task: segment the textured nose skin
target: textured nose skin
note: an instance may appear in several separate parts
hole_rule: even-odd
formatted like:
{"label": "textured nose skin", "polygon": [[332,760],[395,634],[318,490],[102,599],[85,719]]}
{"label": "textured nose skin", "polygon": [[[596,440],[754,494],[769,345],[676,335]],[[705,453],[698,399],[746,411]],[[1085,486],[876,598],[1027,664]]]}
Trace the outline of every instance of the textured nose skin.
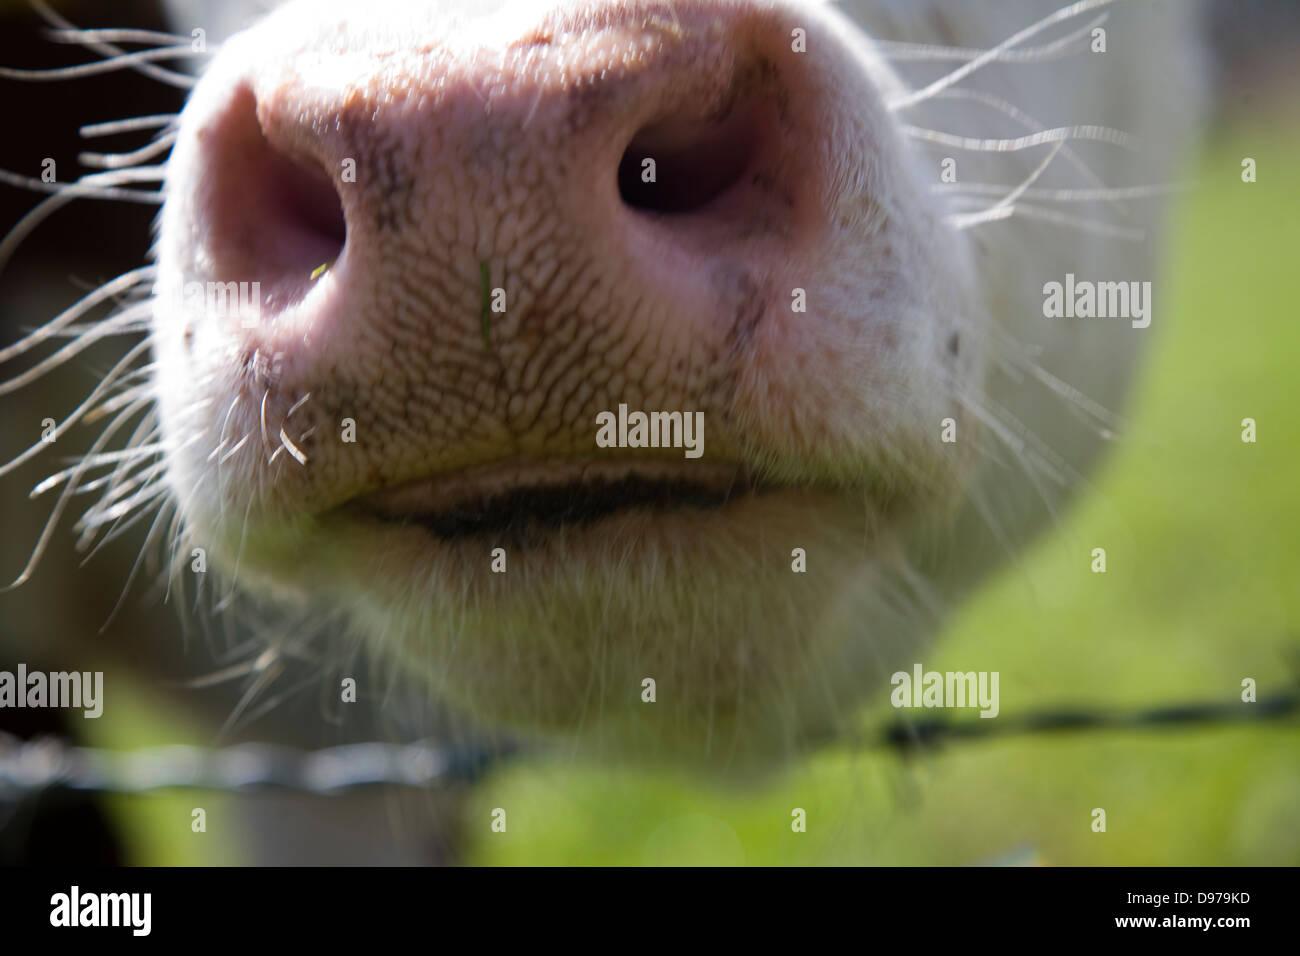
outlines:
{"label": "textured nose skin", "polygon": [[[557,283],[561,255],[659,293],[680,293],[663,319],[692,323],[709,310],[711,289],[682,285],[702,256],[744,258],[757,270],[766,265],[761,244],[789,244],[816,185],[808,154],[791,135],[792,79],[775,71],[753,11],[731,11],[688,29],[680,22],[592,15],[562,31],[534,32],[501,51],[477,51],[469,59],[434,50],[385,59],[349,78],[343,68],[293,62],[263,70],[235,91],[206,148],[216,177],[210,210],[217,267],[243,274],[256,272],[294,297],[317,264],[345,252],[344,266],[374,272],[380,255],[441,267],[437,292],[450,305],[459,290],[477,291],[480,263],[491,260],[520,293],[501,330],[504,342],[534,300]],[[447,324],[434,308],[429,322]]]}
{"label": "textured nose skin", "polygon": [[[876,482],[908,454],[929,454],[931,422],[953,412],[943,388],[918,389],[917,378],[948,374],[945,346],[968,304],[951,298],[956,283],[911,283],[909,274],[960,270],[962,259],[913,178],[861,48],[804,8],[730,0],[548,4],[531,18],[490,15],[443,22],[444,5],[381,1],[383,12],[360,14],[354,4],[325,5],[315,32],[300,33],[305,5],[285,8],[223,49],[186,108],[170,174],[158,252],[162,280],[226,286],[239,308],[216,313],[164,298],[154,317],[158,348],[184,358],[164,363],[159,391],[168,430],[196,442],[190,471],[217,491],[191,492],[202,509],[296,517],[321,514],[378,489],[497,465],[624,463],[628,453],[596,444],[598,415],[628,409],[702,414],[709,435],[700,468],[763,470],[786,478]],[[648,447],[636,458],[681,460],[680,449]],[[928,468],[946,482],[950,466],[938,458]]]}
{"label": "textured nose skin", "polygon": [[[247,404],[271,407],[271,454],[278,420],[305,401],[296,422],[370,422],[385,430],[382,463],[337,449],[311,452],[320,435],[297,434],[294,457],[312,458],[323,496],[335,500],[361,480],[387,483],[507,456],[591,455],[596,412],[619,407],[700,410],[716,424],[727,422],[739,364],[758,327],[801,278],[789,265],[823,231],[822,158],[815,148],[819,93],[803,63],[790,53],[789,28],[772,13],[741,4],[679,5],[670,19],[638,5],[605,5],[550,20],[503,45],[466,50],[395,33],[353,53],[307,48],[267,55],[253,48],[204,85],[180,160],[198,186],[172,199],[167,216],[204,224],[181,271],[221,283],[257,284],[261,309],[233,333],[250,369]],[[715,427],[711,452],[737,452],[735,437]],[[188,319],[231,333],[233,317]]]}

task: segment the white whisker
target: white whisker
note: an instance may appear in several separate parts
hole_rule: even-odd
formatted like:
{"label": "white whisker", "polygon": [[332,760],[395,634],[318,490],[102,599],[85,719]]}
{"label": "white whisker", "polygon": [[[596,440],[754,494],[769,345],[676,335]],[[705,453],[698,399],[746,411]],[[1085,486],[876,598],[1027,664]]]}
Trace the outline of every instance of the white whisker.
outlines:
{"label": "white whisker", "polygon": [[159,509],[136,559],[126,579],[119,599],[100,629],[100,634],[108,629],[122,606],[133,582],[139,571],[145,556],[149,552],[152,541],[167,514],[167,509],[164,507]]}
{"label": "white whisker", "polygon": [[[149,344],[147,340],[133,346],[91,393],[64,421],[55,425],[53,439],[56,440],[83,417],[89,409],[94,407],[104,392],[108,389],[115,378],[124,371],[144,353]],[[0,478],[11,472],[36,456],[49,447],[51,443],[41,439],[0,467]]]}
{"label": "white whisker", "polygon": [[71,341],[26,371],[0,383],[0,396],[11,394],[34,382],[99,341],[122,334],[120,327],[136,320],[151,309],[151,302],[142,302],[105,320],[78,338]]}
{"label": "white whisker", "polygon": [[138,64],[197,56],[189,44],[185,45],[124,53],[100,60],[68,67],[41,69],[24,69],[0,67],[0,78],[32,82],[55,81],[84,78],[131,68]]}
{"label": "white whisker", "polygon": [[[1022,194],[1023,198],[1072,203],[1079,203],[1123,199],[1139,199],[1154,198],[1192,189],[1191,184],[1167,184],[1163,185],[1145,185],[1129,187],[1057,189],[1035,188],[1025,189]],[[989,183],[945,183],[932,186],[934,192],[963,194],[968,193],[973,196],[994,196],[1003,194],[1008,188],[1004,185]]]}
{"label": "white whisker", "polygon": [[[29,494],[32,499],[40,497],[62,484],[71,477],[81,472],[124,461],[143,460],[163,452],[167,446],[163,443],[160,442],[111,452],[87,453],[74,465],[48,476],[35,486]],[[80,486],[78,493],[84,493],[97,487],[97,483],[106,481],[109,475],[104,478]]]}
{"label": "white whisker", "polygon": [[1045,171],[1061,150],[1064,142],[1057,142],[1054,147],[1025,179],[995,204],[982,212],[960,216],[950,217],[949,221],[958,229],[965,228],[966,224],[974,225],[980,221],[985,221],[1001,211],[1014,208],[1014,204],[1025,192]]}
{"label": "white whisker", "polygon": [[[1017,203],[1000,210],[998,215],[987,220],[989,222],[1017,217],[1078,230],[1082,232],[1135,242],[1145,241],[1146,231],[1140,228],[1112,224],[1073,216],[1051,209],[1023,203]],[[968,223],[964,228],[969,228],[981,223]]]}
{"label": "white whisker", "polygon": [[[983,91],[956,88],[943,91],[935,97],[941,99],[960,100],[977,103],[999,112],[1028,129],[1035,131],[1041,131],[1047,128],[1047,124],[1020,109],[1006,99]],[[1098,188],[1105,188],[1105,184],[1089,165],[1085,163],[1075,150],[1067,144],[1062,151],[1062,157],[1082,175],[1089,185]],[[1122,212],[1126,210],[1119,200],[1111,200],[1111,204]]]}
{"label": "white whisker", "polygon": [[[48,546],[55,528],[78,486],[79,473],[74,473],[56,501],[49,515],[22,571],[10,584],[0,589],[1,594],[17,588],[30,579]],[[141,409],[133,407],[125,410],[106,426],[77,467],[82,474],[91,467],[87,462],[87,457],[92,457],[102,450],[116,432]],[[0,475],[15,466],[13,462],[0,469]]]}
{"label": "white whisker", "polygon": [[100,43],[170,44],[177,45],[191,42],[188,37],[158,31],[130,28],[76,28],[68,29],[60,28],[46,31],[46,36],[54,43],[87,46]]}
{"label": "white whisker", "polygon": [[913,91],[887,104],[891,111],[902,110],[924,101],[944,90],[954,86],[970,75],[990,63],[997,61],[998,57],[1056,23],[1072,18],[1088,11],[1113,4],[1118,0],[1081,0],[1075,3],[1060,9],[1025,28],[956,69],[923,88]]}
{"label": "white whisker", "polygon": [[1019,137],[1007,138],[985,138],[967,137],[940,131],[903,124],[902,129],[910,137],[943,146],[970,151],[985,152],[1007,152],[1023,150],[1046,144],[1069,140],[1084,140],[1101,142],[1136,151],[1140,145],[1136,137],[1113,128],[1090,125],[1082,125],[1049,129]]}
{"label": "white whisker", "polygon": [[[1053,60],[1076,53],[1088,52],[1087,44],[1078,45],[1077,41],[1090,35],[1094,29],[1106,23],[1109,18],[1108,11],[1059,39],[1036,47],[1003,51],[992,62],[1005,63],[1038,63]],[[987,53],[985,49],[956,47],[895,41],[879,41],[877,45],[889,60],[898,62],[909,61],[939,62],[944,61],[971,61]]]}
{"label": "white whisker", "polygon": [[177,132],[173,131],[160,136],[149,144],[131,152],[111,154],[85,152],[78,154],[78,160],[85,166],[112,170],[133,167],[138,163],[166,152],[174,145],[178,136]]}
{"label": "white whisker", "polygon": [[242,447],[248,440],[250,436],[246,434],[224,454],[218,460],[218,464],[223,464],[229,461]]}
{"label": "white whisker", "polygon": [[7,362],[53,337],[96,306],[153,279],[156,274],[156,267],[146,266],[125,273],[105,283],[51,320],[12,345],[0,350],[0,364]]}
{"label": "white whisker", "polygon": [[50,183],[0,170],[0,182],[35,191],[53,193],[26,214],[6,235],[0,243],[0,272],[4,269],[14,252],[30,232],[57,210],[78,198],[84,198],[111,201],[127,201],[154,204],[162,203],[162,193],[117,188],[115,185],[98,185],[100,177],[112,177],[114,181],[126,182],[139,181],[161,181],[165,174],[163,167],[137,167],[123,170],[111,170],[82,177],[77,183]]}
{"label": "white whisker", "polygon": [[[147,62],[133,64],[133,69],[143,75],[169,86],[180,89],[190,89],[195,83],[194,78]],[[71,31],[78,31],[78,27],[55,11],[43,0],[28,0],[32,7],[47,23],[54,27]],[[109,43],[90,42],[85,44],[88,49],[106,56],[113,56],[123,52],[121,48]]]}
{"label": "white whisker", "polygon": [[[101,510],[99,505],[87,512],[75,525],[75,530],[82,531],[92,530],[114,521],[134,511],[139,507],[170,491],[170,487],[164,482],[154,482]],[[123,483],[115,493],[128,494],[135,486],[132,481]]]}
{"label": "white whisker", "polygon": [[179,114],[156,114],[86,125],[79,128],[79,135],[83,138],[94,138],[161,127],[174,127],[178,124]]}
{"label": "white whisker", "polygon": [[288,437],[283,427],[281,427],[279,434],[283,450],[287,450],[292,457],[299,462],[300,465],[306,465],[308,461],[306,454],[301,451]]}

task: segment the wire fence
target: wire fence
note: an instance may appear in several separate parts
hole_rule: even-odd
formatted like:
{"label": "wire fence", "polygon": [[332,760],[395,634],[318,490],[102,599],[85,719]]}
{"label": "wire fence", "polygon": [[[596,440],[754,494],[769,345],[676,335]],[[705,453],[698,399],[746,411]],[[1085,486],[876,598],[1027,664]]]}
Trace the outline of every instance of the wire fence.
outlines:
{"label": "wire fence", "polygon": [[[0,731],[0,801],[14,801],[48,788],[135,794],[175,789],[237,791],[272,788],[326,796],[371,786],[433,788],[472,783],[497,762],[518,752],[514,746],[457,746],[433,739],[405,744],[371,742],[307,750],[262,743],[246,743],[222,748],[175,745],[123,751],[73,745],[58,736],[24,741]],[[1048,710],[990,720],[910,719],[892,722],[866,741],[866,746],[910,756],[951,744],[1011,736],[1061,732],[1170,731],[1248,723],[1262,724],[1300,716],[1300,684],[1284,693],[1254,703],[1211,701],[1134,711]]]}
{"label": "wire fence", "polygon": [[246,743],[220,748],[172,745],[125,751],[71,745],[65,739],[49,736],[25,742],[0,731],[0,801],[51,787],[90,791],[138,794],[170,789],[235,790],[272,788],[324,795],[377,785],[423,788],[471,782],[510,751],[448,746],[445,742],[423,741],[405,744],[370,742],[307,750],[263,743]]}

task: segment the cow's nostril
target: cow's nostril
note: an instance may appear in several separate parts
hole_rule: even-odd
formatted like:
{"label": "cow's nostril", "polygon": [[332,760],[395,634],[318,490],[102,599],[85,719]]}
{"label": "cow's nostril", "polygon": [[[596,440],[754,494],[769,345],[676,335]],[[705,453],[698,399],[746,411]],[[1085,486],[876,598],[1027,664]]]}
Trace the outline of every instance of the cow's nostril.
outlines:
{"label": "cow's nostril", "polygon": [[340,196],[335,184],[315,158],[288,152],[270,141],[259,122],[256,99],[250,89],[240,90],[206,136],[209,162],[206,219],[210,224],[217,261],[213,263],[220,279],[253,279],[302,286],[319,267],[337,260],[345,244],[347,231]]}
{"label": "cow's nostril", "polygon": [[346,240],[346,227],[340,199],[334,184],[316,164],[280,153],[267,144],[265,174],[276,205],[268,213],[279,218],[279,226],[286,230],[305,234],[332,244],[337,254]]}
{"label": "cow's nostril", "polygon": [[621,198],[631,208],[644,211],[671,214],[689,213],[702,209],[742,180],[751,165],[759,136],[756,109],[736,108],[721,122],[695,118],[662,120],[646,126],[634,136],[620,162],[618,179]]}

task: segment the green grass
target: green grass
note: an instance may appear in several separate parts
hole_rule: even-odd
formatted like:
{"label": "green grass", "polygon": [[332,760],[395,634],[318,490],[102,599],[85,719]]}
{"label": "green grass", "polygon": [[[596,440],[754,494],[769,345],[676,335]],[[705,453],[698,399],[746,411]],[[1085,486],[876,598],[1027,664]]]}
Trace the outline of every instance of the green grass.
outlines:
{"label": "green grass", "polygon": [[[1242,677],[1256,678],[1262,699],[1296,679],[1300,661],[1300,529],[1296,520],[1300,337],[1296,300],[1300,136],[1264,127],[1219,132],[1199,174],[1206,186],[1181,199],[1173,224],[1170,260],[1150,363],[1127,417],[1131,428],[1094,482],[1096,491],[1067,514],[1061,527],[964,607],[927,667],[955,670],[974,657],[1001,669],[1003,715],[1070,702],[1131,709],[1192,700],[1238,700]],[[718,791],[692,780],[577,770],[563,763],[514,766],[497,773],[475,796],[467,815],[472,861],[485,864],[704,863],[972,863],[1014,858],[1052,864],[1300,864],[1300,726],[1281,723],[1172,732],[1047,735],[959,745],[911,764],[886,754],[822,753],[761,791]],[[1072,541],[1106,546],[1109,573],[1094,576]],[[508,810],[508,832],[494,835],[487,824],[494,806]],[[1242,444],[1239,423],[1248,416],[1258,421],[1258,444]],[[1258,159],[1259,182],[1240,183],[1241,157]],[[791,833],[793,807],[808,811],[808,833]],[[1107,810],[1107,833],[1091,832],[1093,807]]]}

